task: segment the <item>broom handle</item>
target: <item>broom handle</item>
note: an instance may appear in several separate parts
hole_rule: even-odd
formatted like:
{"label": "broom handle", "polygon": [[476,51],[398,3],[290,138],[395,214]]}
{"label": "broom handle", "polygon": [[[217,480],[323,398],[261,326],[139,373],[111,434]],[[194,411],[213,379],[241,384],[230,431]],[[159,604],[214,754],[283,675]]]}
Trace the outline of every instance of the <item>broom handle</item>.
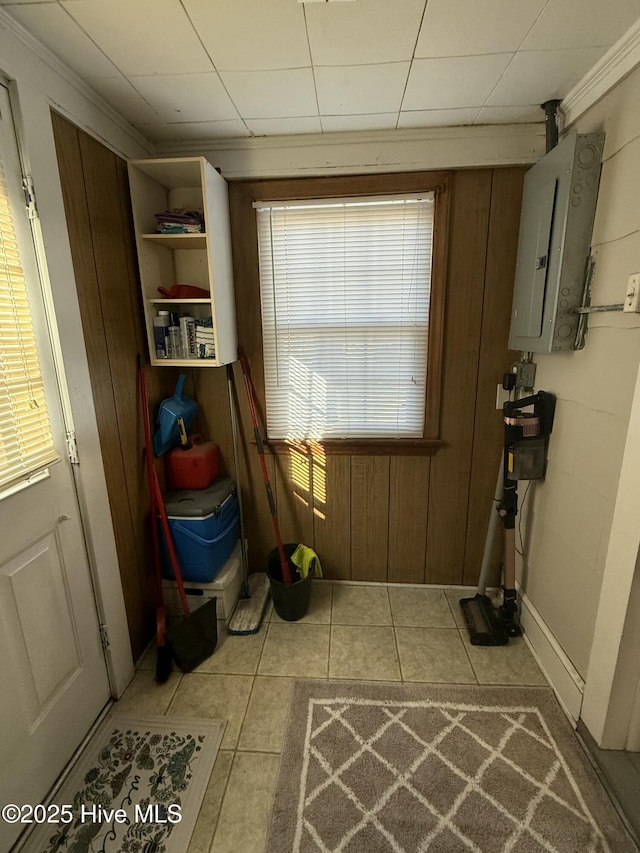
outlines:
{"label": "broom handle", "polygon": [[157,509],[154,480],[155,469],[153,463],[151,434],[145,372],[139,356],[139,376],[141,396],[145,445],[145,461],[148,484],[151,518],[152,553],[154,573],[154,583],[156,590],[157,609],[156,616],[156,633],[159,645],[163,643],[166,631],[166,618],[164,603],[160,562],[160,554],[158,536]]}
{"label": "broom handle", "polygon": [[262,469],[264,482],[276,538],[282,573],[283,582],[289,586],[292,581],[288,560],[285,553],[280,532],[276,505],[269,479],[265,460],[264,449],[253,394],[253,390],[247,364],[244,355],[240,354],[240,359],[254,431]]}
{"label": "broom handle", "polygon": [[171,565],[174,576],[178,589],[183,611],[185,616],[189,615],[190,611],[184,588],[183,580],[178,558],[176,552],[163,498],[157,473],[154,468],[153,473],[157,508],[159,512],[163,531]]}

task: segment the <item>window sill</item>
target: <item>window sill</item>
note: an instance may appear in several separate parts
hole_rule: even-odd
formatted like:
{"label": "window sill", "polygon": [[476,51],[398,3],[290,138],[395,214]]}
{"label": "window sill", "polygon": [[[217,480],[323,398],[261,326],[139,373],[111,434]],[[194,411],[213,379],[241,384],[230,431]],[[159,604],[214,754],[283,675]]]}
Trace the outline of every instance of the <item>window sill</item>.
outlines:
{"label": "window sill", "polygon": [[303,452],[312,453],[320,453],[326,455],[377,455],[400,456],[434,456],[446,443],[439,439],[400,439],[396,440],[380,439],[364,439],[360,440],[347,439],[322,441],[308,440],[265,440],[265,452],[277,455],[286,454],[293,448]]}

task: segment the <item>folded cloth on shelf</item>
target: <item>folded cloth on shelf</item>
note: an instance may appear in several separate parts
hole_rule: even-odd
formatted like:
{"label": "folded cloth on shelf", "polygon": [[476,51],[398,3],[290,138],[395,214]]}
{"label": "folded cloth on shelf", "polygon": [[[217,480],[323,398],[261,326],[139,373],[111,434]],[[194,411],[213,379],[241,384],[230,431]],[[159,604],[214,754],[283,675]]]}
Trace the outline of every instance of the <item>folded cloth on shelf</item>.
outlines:
{"label": "folded cloth on shelf", "polygon": [[298,568],[300,576],[303,579],[312,573],[314,577],[319,578],[323,576],[319,559],[314,550],[307,546],[299,544],[289,560]]}
{"label": "folded cloth on shelf", "polygon": [[162,233],[193,233],[204,232],[204,214],[202,210],[170,209],[155,214],[156,224],[156,230]]}

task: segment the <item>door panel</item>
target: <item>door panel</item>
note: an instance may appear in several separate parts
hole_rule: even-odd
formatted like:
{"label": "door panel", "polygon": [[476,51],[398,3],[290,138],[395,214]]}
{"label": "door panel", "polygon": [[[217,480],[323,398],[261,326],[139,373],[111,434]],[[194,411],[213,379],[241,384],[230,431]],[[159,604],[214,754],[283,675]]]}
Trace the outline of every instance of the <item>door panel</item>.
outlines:
{"label": "door panel", "polygon": [[81,662],[73,611],[69,597],[69,582],[57,532],[53,531],[38,542],[32,544],[3,567],[0,583],[10,586],[0,597],[9,604],[9,612],[3,614],[3,619],[13,627],[7,642],[15,648],[14,658],[22,657],[21,669],[30,671],[33,687],[30,703],[33,707],[32,722],[42,713],[47,703],[51,702],[79,669]]}
{"label": "door panel", "polygon": [[[60,460],[49,467],[45,477],[15,492],[0,494],[1,531],[0,542],[0,667],[0,803],[35,804],[43,799],[111,696],[72,470],[66,452],[66,433],[53,354],[22,185],[18,152],[7,90],[0,85],[0,152],[7,184],[8,198],[37,338],[38,353],[54,441]],[[0,851],[7,851],[23,827],[0,822]]]}

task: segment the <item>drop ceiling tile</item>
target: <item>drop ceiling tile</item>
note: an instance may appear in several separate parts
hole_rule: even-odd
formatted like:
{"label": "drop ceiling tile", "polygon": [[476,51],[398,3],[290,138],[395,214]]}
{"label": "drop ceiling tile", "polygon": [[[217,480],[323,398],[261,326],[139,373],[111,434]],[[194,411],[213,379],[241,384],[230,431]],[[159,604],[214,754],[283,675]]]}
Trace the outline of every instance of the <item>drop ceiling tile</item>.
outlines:
{"label": "drop ceiling tile", "polygon": [[402,110],[427,110],[474,107],[482,106],[500,79],[512,58],[513,54],[503,54],[468,57],[456,57],[414,60],[402,105]]}
{"label": "drop ceiling tile", "polygon": [[312,72],[310,68],[294,70],[275,70],[260,72],[255,71],[243,72],[222,72],[221,77],[242,118],[270,118],[308,116],[318,115]]}
{"label": "drop ceiling tile", "polygon": [[212,71],[212,65],[181,5],[173,0],[107,0],[62,0],[62,5],[93,40],[125,75],[164,74]]}
{"label": "drop ceiling tile", "polygon": [[129,78],[134,87],[155,109],[166,122],[198,122],[237,119],[238,113],[215,72],[200,74],[136,76]]}
{"label": "drop ceiling tile", "polygon": [[4,8],[32,34],[79,75],[114,76],[118,74],[118,69],[83,31],[75,21],[58,3],[41,3],[34,5],[8,5]]}
{"label": "drop ceiling tile", "polygon": [[306,4],[305,11],[312,58],[315,66],[322,65],[332,66],[381,63],[411,60],[425,4],[423,0],[405,0],[401,3],[391,3],[387,0],[366,0],[366,2],[339,2]]}
{"label": "drop ceiling tile", "polygon": [[415,58],[458,56],[505,53],[516,51],[548,0],[485,0],[481,2],[470,2],[466,0],[429,0],[426,9],[415,52]]}
{"label": "drop ceiling tile", "polygon": [[398,112],[368,114],[348,116],[321,116],[323,132],[375,131],[376,130],[395,129],[398,117]]}
{"label": "drop ceiling tile", "polygon": [[136,126],[142,122],[153,122],[158,121],[159,117],[156,111],[141,95],[126,78],[121,75],[111,77],[90,77],[86,78],[89,85],[99,94],[121,115]]}
{"label": "drop ceiling tile", "polygon": [[410,65],[409,61],[379,65],[373,65],[322,67],[315,69],[315,80],[321,115],[336,115],[367,114],[383,112],[395,112],[399,110]]}
{"label": "drop ceiling tile", "polygon": [[484,107],[478,112],[474,124],[479,125],[484,124],[537,123],[545,121],[544,112],[538,104],[532,105],[497,107]]}
{"label": "drop ceiling tile", "polygon": [[469,125],[473,123],[478,111],[477,107],[470,108],[433,110],[401,111],[398,123],[399,128],[439,127]]}
{"label": "drop ceiling tile", "polygon": [[579,5],[573,0],[550,0],[542,14],[526,38],[522,46],[522,50],[542,50],[580,48],[612,45],[640,16],[640,5],[637,0],[610,0],[606,2],[599,0],[580,0]]}
{"label": "drop ceiling tile", "polygon": [[235,70],[240,71],[297,68],[311,65],[304,19],[304,7],[293,0],[271,0],[259,2],[254,0],[184,0],[185,8],[218,70]]}
{"label": "drop ceiling tile", "polygon": [[595,63],[607,48],[591,48],[580,50],[536,51],[518,52],[504,75],[486,102],[486,106],[509,106],[544,102],[550,99],[562,99]]}
{"label": "drop ceiling tile", "polygon": [[282,118],[276,119],[247,119],[247,125],[249,129],[254,135],[261,136],[284,135],[297,134],[320,133],[322,129],[319,116],[310,116],[308,117]]}

